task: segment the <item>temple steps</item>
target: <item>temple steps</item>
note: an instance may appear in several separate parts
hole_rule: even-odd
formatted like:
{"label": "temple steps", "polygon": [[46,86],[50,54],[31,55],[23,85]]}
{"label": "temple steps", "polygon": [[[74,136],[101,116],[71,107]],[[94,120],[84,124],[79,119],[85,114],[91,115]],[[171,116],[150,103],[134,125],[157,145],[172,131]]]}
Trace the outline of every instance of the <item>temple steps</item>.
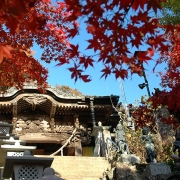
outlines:
{"label": "temple steps", "polygon": [[[60,177],[66,180],[98,180],[103,177],[103,173],[110,165],[107,160],[103,157],[95,157],[75,156],[52,156],[50,157],[55,157],[54,158],[51,168],[52,167]],[[41,156],[37,155],[35,156],[42,157],[49,157],[49,156]]]}

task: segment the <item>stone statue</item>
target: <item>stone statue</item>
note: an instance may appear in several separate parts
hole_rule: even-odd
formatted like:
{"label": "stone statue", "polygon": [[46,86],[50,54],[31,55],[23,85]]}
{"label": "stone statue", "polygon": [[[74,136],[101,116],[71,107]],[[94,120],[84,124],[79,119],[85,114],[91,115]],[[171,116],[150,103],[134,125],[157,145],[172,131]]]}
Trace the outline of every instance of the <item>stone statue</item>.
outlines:
{"label": "stone statue", "polygon": [[178,151],[178,155],[180,158],[180,129],[177,129],[176,132],[175,136],[175,140],[173,148],[173,152],[175,153],[177,149]]}
{"label": "stone statue", "polygon": [[146,151],[146,162],[148,163],[152,162],[156,163],[156,153],[155,149],[154,142],[151,135],[149,135],[149,129],[146,127],[144,127],[142,131],[142,135],[143,134],[140,139],[141,143],[145,145]]}
{"label": "stone statue", "polygon": [[129,148],[127,142],[126,143],[125,133],[122,126],[120,122],[119,122],[118,126],[117,124],[115,131],[114,129],[115,135],[115,141],[118,147],[118,152],[121,154],[130,154]]}

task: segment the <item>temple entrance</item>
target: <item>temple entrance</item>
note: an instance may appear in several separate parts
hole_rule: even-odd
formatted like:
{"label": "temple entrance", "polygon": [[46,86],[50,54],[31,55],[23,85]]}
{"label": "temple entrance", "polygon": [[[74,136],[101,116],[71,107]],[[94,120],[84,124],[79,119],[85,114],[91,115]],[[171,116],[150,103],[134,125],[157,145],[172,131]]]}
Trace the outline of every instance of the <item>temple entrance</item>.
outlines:
{"label": "temple entrance", "polygon": [[[37,146],[37,147],[34,154],[37,155],[50,155],[57,151],[62,145],[58,144],[48,143],[28,143],[25,145],[30,146]],[[86,156],[93,157],[94,151],[94,147],[92,146],[83,146],[81,152],[81,154],[77,154],[75,150],[75,147],[67,147],[63,148],[63,156]],[[56,156],[60,156],[62,155],[60,151],[59,153],[56,154]]]}

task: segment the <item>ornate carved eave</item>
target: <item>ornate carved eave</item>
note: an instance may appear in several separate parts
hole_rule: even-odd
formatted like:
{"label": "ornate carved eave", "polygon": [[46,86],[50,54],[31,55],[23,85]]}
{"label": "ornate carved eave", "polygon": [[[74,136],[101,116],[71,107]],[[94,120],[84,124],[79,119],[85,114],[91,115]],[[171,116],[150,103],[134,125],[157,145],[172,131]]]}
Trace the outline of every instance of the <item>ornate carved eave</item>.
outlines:
{"label": "ornate carved eave", "polygon": [[12,88],[8,91],[8,92],[4,97],[0,97],[0,114],[12,114],[14,118],[15,117],[16,117],[18,113],[24,111],[22,110],[30,109],[34,111],[38,108],[39,109],[45,112],[49,115],[50,118],[54,118],[54,116],[73,116],[74,114],[78,114],[81,116],[91,116],[92,114],[91,108],[90,105],[91,100],[93,97],[93,104],[94,112],[96,116],[108,116],[113,112],[113,108],[112,107],[117,105],[119,98],[119,96],[92,96],[94,97],[89,96],[75,97],[65,96],[62,92],[60,93],[54,89],[52,88],[48,88],[45,94],[41,94],[36,88],[30,88],[31,86],[29,88],[22,90],[24,91],[20,90],[19,91]]}
{"label": "ornate carved eave", "polygon": [[[70,101],[80,103],[84,103],[82,102],[88,101],[93,98],[94,98],[94,104],[101,104],[112,103],[116,106],[119,99],[119,96],[113,96],[115,95],[107,96],[87,96],[81,95],[81,96],[70,94],[65,93],[61,91],[54,87],[49,86],[46,90],[46,93],[43,93],[50,96],[55,100],[60,101]],[[23,90],[16,89],[15,87],[8,89],[6,93],[0,94],[0,102],[10,101],[17,97],[19,95],[25,93],[36,93],[41,94],[38,90],[36,85],[33,83],[29,83],[25,85]]]}
{"label": "ornate carved eave", "polygon": [[[28,83],[24,85],[23,90],[20,90],[14,87],[11,88],[6,91],[6,93],[0,94],[0,97],[9,97],[14,96],[14,95],[19,93],[20,92],[24,92],[30,90],[28,91],[38,90],[38,89],[35,83],[31,82],[33,83]],[[51,93],[60,98],[67,99],[83,99],[85,96],[84,95],[80,96],[67,93],[64,92],[54,87],[50,86],[45,90],[50,93]]]}

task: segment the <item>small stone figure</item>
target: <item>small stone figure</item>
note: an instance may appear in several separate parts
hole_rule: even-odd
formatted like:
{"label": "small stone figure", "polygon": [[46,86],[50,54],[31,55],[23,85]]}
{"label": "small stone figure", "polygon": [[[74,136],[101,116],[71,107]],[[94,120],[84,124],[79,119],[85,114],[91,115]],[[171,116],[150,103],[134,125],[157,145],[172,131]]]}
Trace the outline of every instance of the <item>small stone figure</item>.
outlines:
{"label": "small stone figure", "polygon": [[144,127],[142,131],[142,135],[143,134],[140,139],[141,143],[143,143],[145,145],[146,151],[146,162],[148,163],[152,162],[156,163],[156,153],[155,149],[154,142],[151,135],[149,135],[149,131],[147,127]]}
{"label": "small stone figure", "polygon": [[122,154],[130,154],[129,148],[127,142],[126,143],[125,133],[122,126],[120,122],[119,121],[118,126],[117,124],[115,131],[114,129],[115,135],[115,141],[119,149],[118,150],[119,153]]}
{"label": "small stone figure", "polygon": [[173,152],[175,153],[177,149],[178,151],[178,155],[180,158],[180,129],[177,129],[176,132],[175,136],[175,140],[173,148]]}

